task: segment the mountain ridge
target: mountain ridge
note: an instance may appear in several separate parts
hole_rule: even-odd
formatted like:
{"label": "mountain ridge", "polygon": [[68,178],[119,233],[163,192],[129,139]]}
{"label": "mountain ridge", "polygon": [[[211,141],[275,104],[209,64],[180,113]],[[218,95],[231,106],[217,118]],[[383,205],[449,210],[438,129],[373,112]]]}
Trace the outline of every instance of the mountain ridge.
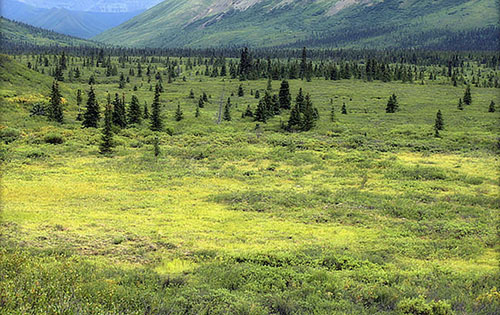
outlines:
{"label": "mountain ridge", "polygon": [[[173,0],[166,0],[161,3],[117,27],[99,34],[93,39],[111,44],[121,44],[133,47],[153,47],[157,48],[186,47],[244,46],[265,47],[288,45],[313,39],[320,34],[324,37],[341,34],[355,33],[361,30],[368,34],[338,42],[326,43],[326,47],[346,47],[351,48],[368,46],[374,48],[424,48],[439,37],[433,37],[432,32],[440,33],[444,30],[450,30],[456,34],[482,28],[496,27],[499,16],[495,0],[355,0],[314,0],[307,1],[287,0],[188,0],[181,2]],[[408,47],[402,47],[397,43],[422,32],[429,34],[429,38]]]}
{"label": "mountain ridge", "polygon": [[31,6],[39,8],[51,9],[54,8],[62,8],[75,11],[95,12],[118,13],[141,11],[148,9],[162,1],[163,0],[19,0],[19,1]]}
{"label": "mountain ridge", "polygon": [[12,21],[3,17],[0,17],[0,40],[2,44],[2,48],[8,48],[11,46],[25,45],[42,46],[55,46],[62,47],[87,46],[91,47],[104,46],[99,43],[67,35],[62,34],[52,31],[33,26],[20,22]]}
{"label": "mountain ridge", "polygon": [[75,11],[64,8],[54,8],[48,9],[35,7],[16,0],[3,0],[1,14],[5,18],[28,24],[67,35],[88,39],[97,35],[113,27],[117,26],[143,12],[141,11],[117,13],[97,12]]}

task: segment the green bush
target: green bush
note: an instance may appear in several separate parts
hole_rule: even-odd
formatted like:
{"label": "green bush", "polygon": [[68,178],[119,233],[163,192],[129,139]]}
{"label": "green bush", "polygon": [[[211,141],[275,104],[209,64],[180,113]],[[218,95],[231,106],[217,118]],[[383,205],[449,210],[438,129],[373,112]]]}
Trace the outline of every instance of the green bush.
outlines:
{"label": "green bush", "polygon": [[44,142],[49,144],[53,144],[55,145],[64,143],[64,139],[60,134],[54,133],[48,133],[44,138]]}
{"label": "green bush", "polygon": [[47,154],[38,148],[33,148],[29,150],[28,150],[25,155],[27,159],[28,158],[34,159],[43,158],[47,156]]}
{"label": "green bush", "polygon": [[7,144],[8,144],[16,140],[20,137],[20,132],[18,129],[12,128],[7,127],[7,128],[0,129],[0,139]]}

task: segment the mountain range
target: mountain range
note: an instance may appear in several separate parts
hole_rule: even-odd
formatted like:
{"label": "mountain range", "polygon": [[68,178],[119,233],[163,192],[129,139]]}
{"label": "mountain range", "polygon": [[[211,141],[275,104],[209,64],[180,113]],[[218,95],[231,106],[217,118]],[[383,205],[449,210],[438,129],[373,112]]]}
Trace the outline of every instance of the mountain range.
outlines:
{"label": "mountain range", "polygon": [[430,47],[437,42],[449,40],[461,33],[486,32],[495,38],[499,21],[498,0],[492,0],[187,0],[183,1],[166,0],[115,28],[105,31],[93,39],[111,44],[122,44],[135,47],[176,47],[255,46],[260,47],[305,45],[323,47],[365,47],[376,48],[399,47]]}
{"label": "mountain range", "polygon": [[98,43],[62,34],[36,27],[24,23],[13,21],[0,17],[0,40],[2,49],[6,49],[20,45],[25,46],[55,46],[59,47],[80,46],[95,47],[104,46]]}
{"label": "mountain range", "polygon": [[112,12],[128,12],[143,11],[161,2],[163,0],[18,0],[21,2],[39,8],[44,8],[48,9],[55,8],[61,8],[74,11],[103,12],[111,13]]}
{"label": "mountain range", "polygon": [[[499,0],[182,0],[149,0],[145,1],[131,0],[120,1],[116,0],[2,0],[2,16],[46,29],[82,38],[88,38],[110,45],[130,47],[169,48],[178,47],[200,48],[215,47],[271,47],[366,48],[377,49],[400,48],[413,48],[445,50],[496,50],[499,37]],[[68,10],[69,6],[80,11]]]}
{"label": "mountain range", "polygon": [[13,0],[2,0],[2,6],[1,15],[6,18],[57,32],[63,34],[87,39],[97,35],[104,31],[119,25],[137,15],[143,12],[144,10],[128,12],[100,12],[78,11],[69,10],[65,8],[45,8],[35,7],[19,1]]}

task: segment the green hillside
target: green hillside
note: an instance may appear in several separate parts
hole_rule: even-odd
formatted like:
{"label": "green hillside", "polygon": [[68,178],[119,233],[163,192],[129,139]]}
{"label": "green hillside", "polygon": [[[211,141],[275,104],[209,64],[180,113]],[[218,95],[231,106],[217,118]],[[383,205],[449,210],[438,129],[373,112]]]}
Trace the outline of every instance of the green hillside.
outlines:
{"label": "green hillside", "polygon": [[253,0],[243,0],[229,4],[220,0],[195,0],[183,1],[167,0],[125,23],[94,38],[97,40],[114,44],[125,44],[130,46],[173,47],[239,46],[243,45],[258,46],[301,45],[304,41],[308,41],[309,46],[385,48],[383,47],[429,47],[458,35],[464,37],[460,32],[485,33],[484,28],[489,28],[486,32],[486,37],[494,38],[499,16],[495,0],[444,0],[440,1],[390,0],[385,1],[371,0],[358,1],[338,0],[303,1]]}
{"label": "green hillside", "polygon": [[[45,105],[48,101],[53,82],[53,78],[47,75],[42,74],[32,70],[11,57],[6,55],[0,54],[0,109],[2,113],[2,117],[0,117],[0,125],[4,124],[6,120],[14,120],[26,125],[26,118],[35,104]],[[72,94],[72,90],[68,86],[61,82],[59,86],[62,92],[66,97]],[[62,101],[66,104],[66,98]]]}
{"label": "green hillside", "polygon": [[35,27],[22,23],[13,21],[0,17],[0,40],[2,43],[2,47],[6,48],[14,44],[34,45],[43,46],[56,46],[60,47],[79,46],[98,46],[98,43],[74,37]]}

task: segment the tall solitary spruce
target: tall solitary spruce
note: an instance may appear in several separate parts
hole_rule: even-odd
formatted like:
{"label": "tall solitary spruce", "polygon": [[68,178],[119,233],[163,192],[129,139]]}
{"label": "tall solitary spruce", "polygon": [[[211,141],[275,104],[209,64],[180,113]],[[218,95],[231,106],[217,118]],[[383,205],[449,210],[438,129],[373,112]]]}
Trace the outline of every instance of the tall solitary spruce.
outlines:
{"label": "tall solitary spruce", "polygon": [[48,113],[49,115],[49,119],[56,122],[63,123],[64,118],[62,104],[62,97],[60,93],[59,88],[57,81],[54,81],[52,87],[50,99],[50,105]]}
{"label": "tall solitary spruce", "polygon": [[180,103],[179,105],[178,103],[177,109],[175,115],[175,120],[177,121],[181,121],[184,117],[183,118],[183,113],[181,107]]}
{"label": "tall solitary spruce", "polygon": [[107,104],[105,109],[104,118],[104,126],[102,131],[102,135],[100,147],[100,154],[108,154],[112,153],[113,142],[112,121],[113,110],[112,108],[110,95],[108,94],[107,100]]}
{"label": "tall solitary spruce", "polygon": [[203,96],[200,96],[199,102],[198,103],[198,107],[200,108],[204,108],[204,104],[205,102]]}
{"label": "tall solitary spruce", "polygon": [[160,92],[160,88],[157,84],[156,86],[154,99],[152,105],[151,129],[153,131],[162,131],[163,127],[163,124],[161,116]]}
{"label": "tall solitary spruce", "polygon": [[397,98],[398,97],[394,94],[392,94],[389,98],[386,108],[386,113],[394,113],[399,110],[399,106]]}
{"label": "tall solitary spruce", "polygon": [[87,128],[94,127],[92,128],[96,128],[98,127],[98,123],[100,119],[100,111],[98,101],[97,103],[95,92],[93,86],[91,86],[88,95],[86,111],[84,114],[83,126]]}
{"label": "tall solitary spruce", "polygon": [[466,89],[464,94],[463,101],[466,105],[471,105],[472,102],[471,89],[469,84]]}
{"label": "tall solitary spruce", "polygon": [[347,108],[345,102],[344,102],[341,109],[341,114],[347,115]]}
{"label": "tall solitary spruce", "polygon": [[227,121],[231,121],[232,120],[230,110],[231,106],[230,99],[229,97],[228,100],[224,108],[223,119],[223,120]]}
{"label": "tall solitary spruce", "polygon": [[460,110],[464,110],[464,108],[462,98],[460,98],[459,101],[457,108]]}
{"label": "tall solitary spruce", "polygon": [[433,135],[436,137],[440,137],[440,131],[444,129],[444,122],[441,111],[439,110],[437,111],[434,127],[435,134]]}
{"label": "tall solitary spruce", "polygon": [[496,111],[495,104],[494,100],[493,102],[492,100],[489,106],[488,112],[493,113]]}

